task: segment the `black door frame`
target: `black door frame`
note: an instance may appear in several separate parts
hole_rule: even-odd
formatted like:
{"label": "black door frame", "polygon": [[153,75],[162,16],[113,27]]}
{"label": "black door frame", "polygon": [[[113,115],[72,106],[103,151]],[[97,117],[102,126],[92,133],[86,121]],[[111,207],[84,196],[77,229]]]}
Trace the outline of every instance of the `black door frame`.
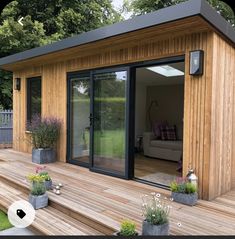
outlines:
{"label": "black door frame", "polygon": [[91,120],[93,121],[95,120],[93,116],[94,116],[94,75],[97,74],[108,73],[116,71],[126,71],[127,73],[126,88],[126,93],[125,114],[125,124],[126,126],[125,131],[126,129],[125,136],[126,145],[125,150],[125,170],[124,175],[119,173],[115,171],[98,168],[94,166],[94,137],[93,139],[94,133],[94,122],[91,123],[90,139],[91,142],[90,147],[91,151],[90,158],[90,171],[100,173],[111,176],[114,176],[120,178],[128,179],[129,167],[128,155],[129,141],[128,142],[129,136],[129,108],[128,104],[130,96],[129,97],[130,88],[129,84],[130,82],[129,77],[130,79],[130,67],[126,66],[116,66],[118,67],[113,67],[98,69],[91,71],[91,78],[92,82],[91,91]]}
{"label": "black door frame", "polygon": [[180,62],[184,62],[185,64],[185,55],[179,55],[181,56],[176,56],[172,57],[164,58],[158,60],[150,61],[146,61],[139,64],[134,65],[131,69],[132,74],[131,75],[131,84],[133,88],[132,89],[130,103],[133,106],[129,108],[132,110],[129,112],[131,116],[130,128],[129,129],[129,134],[132,140],[131,141],[129,156],[130,166],[131,164],[129,175],[130,175],[130,179],[153,186],[156,186],[160,188],[168,189],[169,187],[164,185],[155,183],[140,179],[135,177],[135,171],[134,173],[135,167],[135,149],[134,151],[135,145],[135,121],[136,101],[136,94],[135,96],[136,90],[136,69],[140,68],[145,67],[155,66],[165,64],[170,64]]}
{"label": "black door frame", "polygon": [[[71,101],[72,95],[70,94],[71,90],[71,87],[72,79],[76,77],[84,76],[88,76],[90,75],[90,71],[78,71],[80,72],[75,72],[67,73],[67,139],[66,162],[69,163],[89,168],[89,163],[81,162],[75,159],[72,159],[72,154],[71,156],[72,150],[71,151],[72,145],[72,141],[71,137],[72,137],[71,131],[72,123],[71,124],[72,119],[71,115],[72,109]],[[91,78],[90,80],[90,85],[91,83]]]}
{"label": "black door frame", "polygon": [[[185,55],[178,55],[180,56],[175,56],[163,58],[155,60],[140,61],[140,62],[128,64],[122,64],[111,67],[105,67],[82,71],[70,72],[67,73],[67,154],[66,158],[68,163],[76,164],[81,166],[88,167],[91,171],[121,178],[128,179],[135,179],[136,181],[140,181],[147,184],[153,185],[153,183],[137,179],[134,177],[135,155],[135,150],[134,152],[135,144],[135,106],[136,74],[136,69],[146,66],[153,66],[164,64],[168,64],[185,61]],[[72,77],[78,76],[82,74],[90,74],[90,99],[94,99],[93,98],[93,75],[96,73],[103,73],[108,72],[117,71],[120,70],[127,70],[126,102],[126,143],[125,174],[124,176],[108,171],[100,169],[94,168],[92,164],[93,160],[91,155],[93,154],[93,145],[91,145],[91,142],[93,142],[93,135],[91,131],[90,134],[90,150],[92,151],[90,154],[90,160],[89,164],[80,163],[75,160],[70,160],[71,156],[71,135],[70,131],[71,123],[70,119],[71,109],[70,101],[71,97],[69,93],[71,89],[70,88],[70,81]],[[92,114],[94,104],[91,100],[90,107],[91,107],[90,111]],[[162,185],[158,185],[156,186],[162,187]],[[92,129],[94,124],[91,124]],[[91,120],[93,120],[92,115],[91,116]]]}

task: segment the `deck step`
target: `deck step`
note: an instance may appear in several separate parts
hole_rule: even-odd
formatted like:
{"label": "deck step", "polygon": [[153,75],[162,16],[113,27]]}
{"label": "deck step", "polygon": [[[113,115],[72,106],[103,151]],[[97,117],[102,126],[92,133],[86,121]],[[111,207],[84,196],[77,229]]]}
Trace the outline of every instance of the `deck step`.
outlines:
{"label": "deck step", "polygon": [[[70,217],[62,212],[50,206],[46,208],[37,210],[36,212],[36,216],[35,220],[30,227],[37,235],[96,235],[102,235],[102,233],[75,219]],[[14,202],[22,199],[27,201],[27,194],[19,189],[13,187],[6,183],[1,180],[0,185],[0,209],[6,212],[10,205]]]}
{"label": "deck step", "polygon": [[[111,235],[119,229],[119,224],[115,221],[109,217],[102,214],[72,201],[67,198],[63,198],[57,195],[52,192],[48,191],[49,201],[49,207],[60,212],[64,215],[85,225],[94,230],[97,234],[96,235],[100,234]],[[0,181],[10,186],[11,187],[19,190],[27,196],[29,192],[29,185],[26,180],[22,178],[20,179],[14,176],[15,175],[4,174],[4,172],[0,170]],[[42,209],[45,211],[48,209]]]}
{"label": "deck step", "polygon": [[225,205],[222,201],[220,196],[219,198],[212,201],[207,201],[199,200],[197,205],[202,208],[206,208],[211,210],[209,211],[219,212],[224,215],[229,215],[235,217],[235,207],[231,205],[230,206],[228,201]]}

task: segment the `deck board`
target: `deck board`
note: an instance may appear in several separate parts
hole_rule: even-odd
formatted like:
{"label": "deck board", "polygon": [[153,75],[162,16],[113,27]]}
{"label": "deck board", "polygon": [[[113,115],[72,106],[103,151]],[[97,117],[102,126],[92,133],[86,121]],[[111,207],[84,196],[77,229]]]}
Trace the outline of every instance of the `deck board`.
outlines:
{"label": "deck board", "polygon": [[[49,207],[40,211],[42,212],[36,223],[42,223],[45,227],[45,232],[50,234],[58,232],[59,234],[66,233],[74,234],[79,233],[80,229],[76,229],[76,222],[80,221],[80,227],[85,234],[93,234],[98,231],[100,225],[107,224],[107,227],[114,231],[118,228],[121,221],[126,218],[134,220],[137,224],[137,228],[140,233],[141,229],[142,218],[141,205],[141,196],[154,191],[169,197],[171,192],[165,190],[130,180],[128,181],[99,174],[90,172],[88,169],[58,162],[46,166],[54,182],[62,182],[64,186],[61,190],[61,195],[56,195],[51,192],[48,193],[51,203]],[[223,196],[222,196],[211,202],[199,200],[198,205],[191,207],[173,202],[170,217],[170,235],[235,235],[235,190]],[[33,172],[36,165],[31,163],[31,156],[28,154],[20,153],[7,149],[5,150],[0,150],[0,176],[11,180],[28,190],[29,185],[25,178],[26,175]],[[23,195],[21,188],[8,190],[4,185],[2,191],[4,191],[7,197],[0,197],[0,203],[6,204],[6,200],[13,200]],[[55,228],[53,229],[43,224],[43,219],[47,214],[51,214],[51,221],[59,210],[62,214],[58,218],[59,222],[55,221]],[[66,222],[71,218],[70,225],[65,222],[61,224],[64,215]],[[89,229],[91,219],[93,230]],[[108,229],[106,233],[111,233]],[[177,225],[181,222],[181,226]]]}

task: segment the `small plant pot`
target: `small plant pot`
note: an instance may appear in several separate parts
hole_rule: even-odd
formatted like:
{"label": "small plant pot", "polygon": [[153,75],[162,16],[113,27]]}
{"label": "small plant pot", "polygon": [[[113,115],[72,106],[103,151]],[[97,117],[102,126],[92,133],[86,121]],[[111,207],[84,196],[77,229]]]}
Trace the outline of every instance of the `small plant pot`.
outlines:
{"label": "small plant pot", "polygon": [[45,181],[44,183],[46,190],[50,190],[52,187],[52,180],[48,180],[50,181]]}
{"label": "small plant pot", "polygon": [[38,196],[37,196],[30,194],[29,197],[29,201],[34,208],[35,210],[49,206],[48,205],[48,196],[46,192],[45,194]]}
{"label": "small plant pot", "polygon": [[171,195],[174,201],[180,203],[187,205],[194,206],[197,202],[198,198],[198,194],[196,193],[190,194],[180,193],[172,192],[172,194]]}
{"label": "small plant pot", "polygon": [[32,152],[32,162],[38,164],[45,164],[52,163],[56,161],[56,154],[54,149],[47,148],[49,149],[33,149]]}
{"label": "small plant pot", "polygon": [[169,223],[167,223],[160,225],[153,225],[145,220],[144,219],[142,226],[142,235],[147,235],[151,236],[156,235],[169,235]]}
{"label": "small plant pot", "polygon": [[[116,232],[112,234],[115,236],[124,236],[120,234],[120,232]],[[133,235],[131,236],[139,236],[138,232],[137,232]]]}

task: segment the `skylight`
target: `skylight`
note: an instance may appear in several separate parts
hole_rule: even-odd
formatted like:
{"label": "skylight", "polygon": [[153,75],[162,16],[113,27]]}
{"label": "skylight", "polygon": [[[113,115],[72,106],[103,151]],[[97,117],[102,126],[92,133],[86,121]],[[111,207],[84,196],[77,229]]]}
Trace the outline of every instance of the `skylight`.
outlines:
{"label": "skylight", "polygon": [[167,77],[182,76],[184,75],[184,72],[181,71],[168,65],[162,65],[164,66],[160,66],[148,67],[147,69],[154,72],[162,75]]}

